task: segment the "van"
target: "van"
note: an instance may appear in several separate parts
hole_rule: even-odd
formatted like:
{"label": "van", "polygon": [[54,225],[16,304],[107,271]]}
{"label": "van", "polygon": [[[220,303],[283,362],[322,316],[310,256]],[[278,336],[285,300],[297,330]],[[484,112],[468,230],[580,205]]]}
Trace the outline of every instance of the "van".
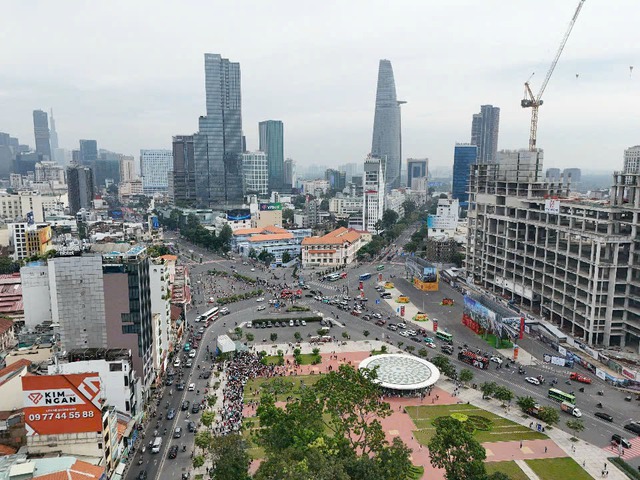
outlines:
{"label": "van", "polygon": [[162,438],[160,437],[155,437],[155,438],[152,445],[151,450],[152,453],[159,453],[162,445]]}

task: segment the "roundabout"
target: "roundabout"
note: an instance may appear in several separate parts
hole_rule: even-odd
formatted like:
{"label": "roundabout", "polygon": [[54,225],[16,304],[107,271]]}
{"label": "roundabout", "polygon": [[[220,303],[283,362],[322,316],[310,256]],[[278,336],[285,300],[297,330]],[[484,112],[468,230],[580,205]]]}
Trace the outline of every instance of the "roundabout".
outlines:
{"label": "roundabout", "polygon": [[359,365],[359,369],[377,369],[377,379],[374,381],[382,387],[390,390],[403,391],[413,391],[425,389],[435,384],[440,377],[440,373],[437,367],[431,363],[421,358],[403,354],[383,354],[366,358]]}

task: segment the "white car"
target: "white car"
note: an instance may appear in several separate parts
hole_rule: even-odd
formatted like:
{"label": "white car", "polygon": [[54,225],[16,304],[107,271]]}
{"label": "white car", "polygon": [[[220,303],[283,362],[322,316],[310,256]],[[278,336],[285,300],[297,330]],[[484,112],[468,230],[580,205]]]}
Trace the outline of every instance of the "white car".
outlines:
{"label": "white car", "polygon": [[257,307],[257,311],[261,311],[266,309],[266,306],[264,305],[260,305],[262,306]]}
{"label": "white car", "polygon": [[301,320],[301,324],[302,326],[306,326],[307,324],[305,320]]}
{"label": "white car", "polygon": [[246,323],[245,327],[248,328],[252,328],[253,326],[252,321],[250,321]]}
{"label": "white car", "polygon": [[242,265],[247,266],[248,264],[248,262],[243,262]]}
{"label": "white car", "polygon": [[195,383],[190,383],[188,387],[188,391],[195,391]]}
{"label": "white car", "polygon": [[251,272],[255,272],[255,268],[251,268],[250,272],[251,270]]}
{"label": "white car", "polygon": [[196,355],[196,350],[192,349],[189,353],[189,358],[194,358]]}
{"label": "white car", "polygon": [[407,334],[411,336],[416,336],[417,334],[418,333],[414,330],[407,330]]}
{"label": "white car", "polygon": [[409,333],[406,331],[400,331],[399,334],[400,335],[404,337],[409,337]]}
{"label": "white car", "polygon": [[264,302],[265,300],[265,298],[263,297],[259,297],[261,298],[257,298],[256,301],[257,302]]}
{"label": "white car", "polygon": [[526,377],[525,380],[530,383],[534,385],[540,385],[540,381],[537,378],[533,377]]}
{"label": "white car", "polygon": [[497,356],[493,356],[490,358],[491,362],[494,362],[500,365],[503,363],[503,359]]}
{"label": "white car", "polygon": [[379,313],[374,313],[371,315],[375,318],[380,319],[382,318],[382,315]]}
{"label": "white car", "polygon": [[406,329],[406,327],[407,327],[405,323],[399,323],[397,324],[398,328],[402,329]]}

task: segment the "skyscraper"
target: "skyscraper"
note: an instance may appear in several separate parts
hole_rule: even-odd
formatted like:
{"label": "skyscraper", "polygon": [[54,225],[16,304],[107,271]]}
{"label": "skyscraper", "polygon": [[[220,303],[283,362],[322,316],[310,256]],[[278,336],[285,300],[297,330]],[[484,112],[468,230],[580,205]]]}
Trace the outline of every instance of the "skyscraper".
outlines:
{"label": "skyscraper", "polygon": [[282,191],[284,184],[284,166],[283,131],[283,122],[278,120],[268,120],[259,123],[259,150],[263,152],[267,155],[269,170],[269,189],[272,191]]}
{"label": "skyscraper", "polygon": [[92,168],[80,165],[74,165],[67,168],[68,197],[70,213],[74,215],[82,208],[88,209],[91,208],[91,203],[94,197],[94,181]]}
{"label": "skyscraper", "polygon": [[51,156],[50,133],[48,123],[48,118],[47,113],[41,110],[33,110],[34,137],[35,136],[36,153],[43,156],[43,160],[51,160]]}
{"label": "skyscraper", "polygon": [[407,159],[407,187],[413,188],[412,184],[413,178],[420,178],[427,177],[428,167],[428,159]]}
{"label": "skyscraper", "polygon": [[325,172],[325,178],[329,183],[329,187],[333,190],[337,192],[342,192],[346,186],[346,172],[333,169],[327,169]]}
{"label": "skyscraper", "polygon": [[393,70],[390,61],[382,59],[379,64],[373,133],[371,153],[373,157],[382,159],[384,163],[384,172],[387,188],[396,188],[400,186],[401,157],[401,121],[400,104],[405,103],[397,100]]}
{"label": "skyscraper", "polygon": [[626,174],[636,174],[640,173],[640,145],[629,147],[630,148],[625,149],[624,154],[624,161],[623,172]]}
{"label": "skyscraper", "polygon": [[454,154],[453,177],[452,194],[452,198],[459,201],[461,207],[468,208],[468,189],[470,170],[470,165],[477,163],[478,151],[478,147],[475,145],[459,143],[455,145]]}
{"label": "skyscraper", "polygon": [[245,194],[269,195],[269,165],[267,156],[264,152],[259,151],[255,152],[247,152],[243,153],[243,173],[245,185]]}
{"label": "skyscraper", "polygon": [[376,227],[379,220],[382,220],[384,208],[385,188],[385,181],[383,169],[383,160],[376,158],[366,158],[364,165],[363,188],[363,229],[372,233],[379,233]]}
{"label": "skyscraper", "polygon": [[93,166],[98,159],[97,140],[89,140],[81,139],[79,142],[80,146],[79,155],[80,159],[80,163],[83,165]]}
{"label": "skyscraper", "polygon": [[173,146],[173,170],[168,173],[168,188],[169,196],[173,205],[180,204],[192,204],[195,200],[195,176],[194,153],[194,135],[179,135],[173,137],[172,148]]}
{"label": "skyscraper", "polygon": [[495,163],[496,157],[498,143],[499,125],[500,109],[491,105],[482,105],[480,113],[473,115],[472,123],[471,144],[478,146],[478,163]]}
{"label": "skyscraper", "polygon": [[167,192],[168,186],[168,172],[173,170],[173,153],[171,150],[158,149],[154,150],[140,150],[140,170],[143,182],[143,189],[145,194],[152,194],[160,192]]}
{"label": "skyscraper", "polygon": [[220,207],[221,204],[229,206],[241,203],[243,198],[242,157],[242,131],[240,65],[223,58],[218,54],[206,53],[205,59],[206,116],[199,118],[199,131],[194,137],[195,182],[197,202],[199,205]]}
{"label": "skyscraper", "polygon": [[296,167],[295,162],[292,158],[287,158],[284,163],[284,180],[285,188],[290,189],[295,188],[296,184]]}

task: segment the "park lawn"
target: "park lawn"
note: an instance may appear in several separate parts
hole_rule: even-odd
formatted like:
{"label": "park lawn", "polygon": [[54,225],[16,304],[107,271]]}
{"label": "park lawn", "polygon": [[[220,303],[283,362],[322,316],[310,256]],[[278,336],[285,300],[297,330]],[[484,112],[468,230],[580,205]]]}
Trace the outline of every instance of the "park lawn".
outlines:
{"label": "park lawn", "polygon": [[[270,391],[276,397],[276,401],[286,401],[287,397],[297,395],[303,385],[310,386],[316,383],[321,377],[321,375],[300,375],[302,376],[278,377],[267,378],[261,377],[249,380],[244,388],[244,396],[245,402],[259,400],[262,394]],[[258,394],[255,390],[259,390]]]}
{"label": "park lawn", "polygon": [[409,476],[408,475],[407,480],[421,480],[424,474],[424,468],[423,466],[419,466],[413,465],[411,468]]}
{"label": "park lawn", "polygon": [[569,457],[561,458],[538,459],[530,460],[524,460],[528,465],[538,476],[542,480],[555,480],[560,479],[583,480],[591,480],[592,478],[579,464]]}
{"label": "park lawn", "polygon": [[505,474],[509,476],[510,480],[529,480],[529,478],[521,469],[515,461],[504,461],[500,462],[486,462],[485,465],[486,470],[489,475],[495,472],[500,472]]}
{"label": "park lawn", "polygon": [[300,357],[300,365],[312,365],[315,359],[317,359],[321,361],[317,364],[321,363],[322,358],[321,355],[315,355],[313,353],[309,354],[301,354]]}
{"label": "park lawn", "polygon": [[543,434],[532,430],[526,427],[470,404],[455,404],[451,405],[422,405],[405,407],[405,411],[410,415],[416,427],[414,435],[418,442],[426,446],[436,432],[435,426],[431,422],[438,417],[451,415],[453,413],[482,416],[492,421],[491,429],[487,431],[477,429],[473,434],[480,443],[503,441],[543,439],[548,438]]}
{"label": "park lawn", "polygon": [[268,364],[266,365],[279,365],[280,357],[276,355],[268,355],[263,357],[265,362]]}

